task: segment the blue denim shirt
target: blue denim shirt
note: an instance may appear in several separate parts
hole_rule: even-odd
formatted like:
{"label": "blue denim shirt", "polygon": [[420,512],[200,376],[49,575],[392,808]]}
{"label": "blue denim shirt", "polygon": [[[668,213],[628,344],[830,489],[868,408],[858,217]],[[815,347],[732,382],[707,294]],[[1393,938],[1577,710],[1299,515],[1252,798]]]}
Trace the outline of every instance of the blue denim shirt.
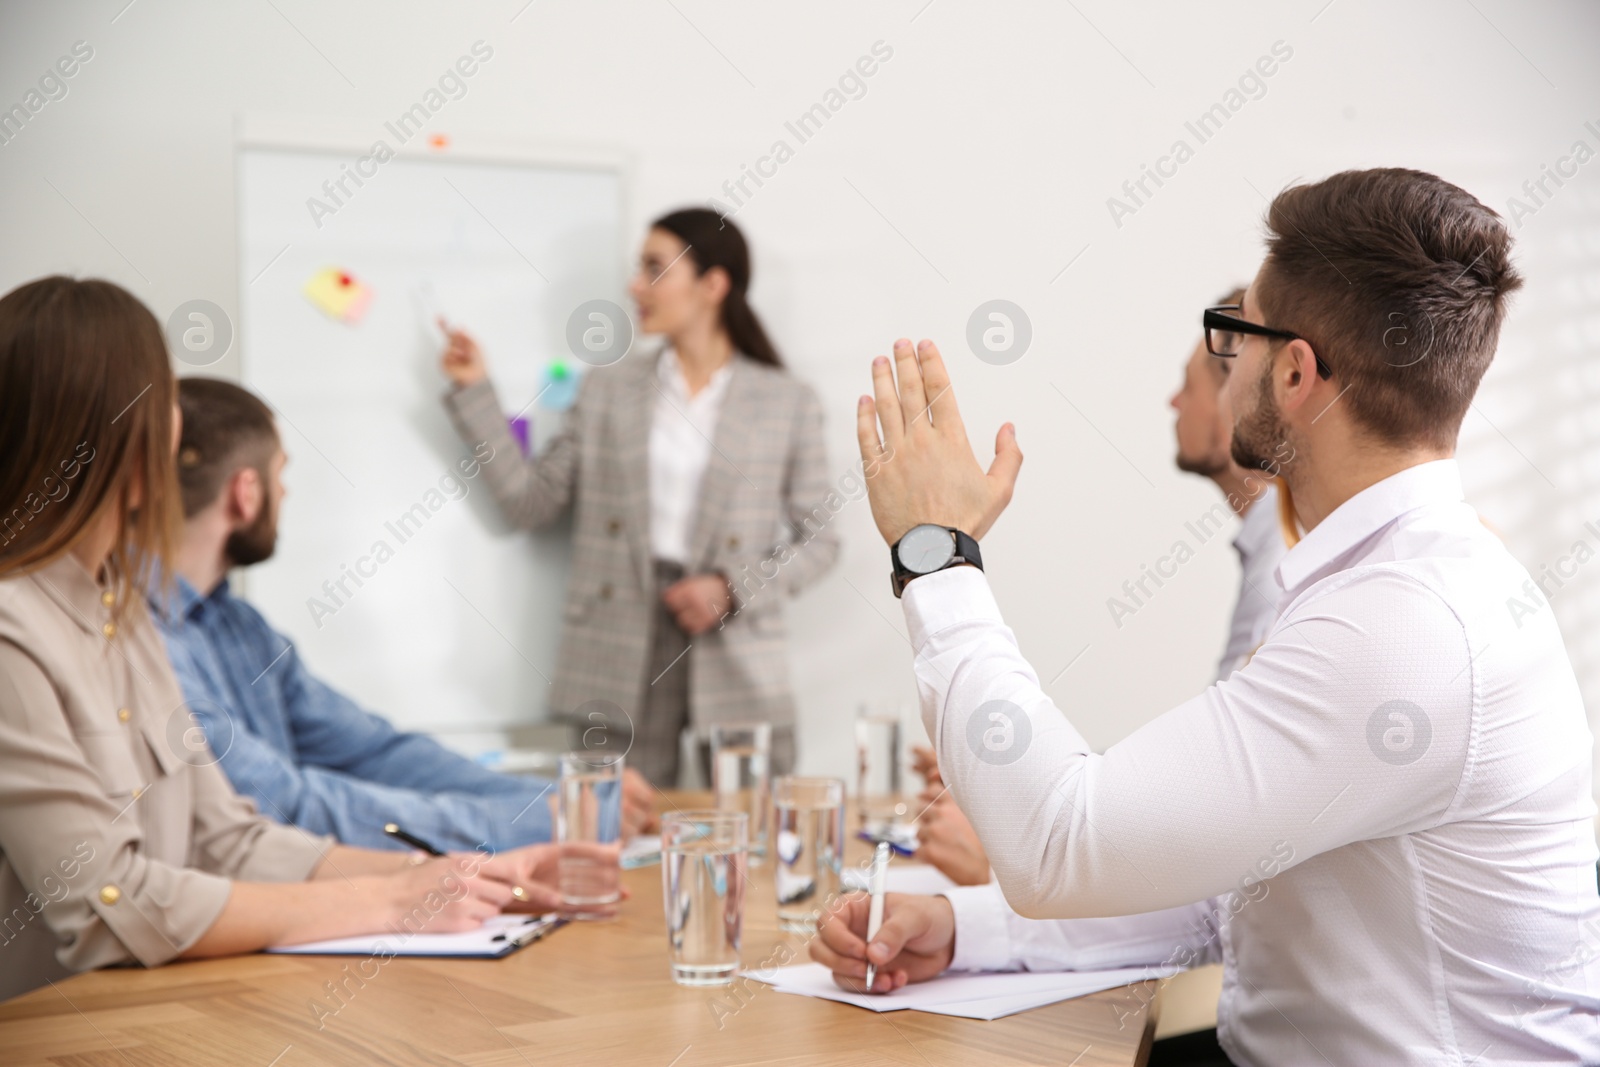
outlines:
{"label": "blue denim shirt", "polygon": [[482,767],[421,734],[402,732],[313,676],[300,661],[295,647],[244,600],[232,596],[226,579],[203,598],[183,578],[175,578],[176,592],[164,602],[158,592],[149,599],[186,700],[232,786],[270,817],[359,847],[406,848],[382,832],[389,821],[443,850],[470,850],[483,843],[496,851],[552,839],[549,800],[555,793],[549,779],[499,774]]}

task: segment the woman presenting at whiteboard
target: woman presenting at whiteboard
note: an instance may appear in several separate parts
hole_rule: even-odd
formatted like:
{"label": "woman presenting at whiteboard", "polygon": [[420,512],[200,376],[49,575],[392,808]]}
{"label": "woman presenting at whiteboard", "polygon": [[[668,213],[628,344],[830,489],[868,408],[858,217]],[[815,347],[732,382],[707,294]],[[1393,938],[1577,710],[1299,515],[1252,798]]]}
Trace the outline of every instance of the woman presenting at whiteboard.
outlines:
{"label": "woman presenting at whiteboard", "polygon": [[811,388],[788,373],[747,300],[751,257],[739,229],[709,209],[684,209],[653,222],[629,286],[641,332],[666,339],[656,354],[630,356],[589,372],[560,433],[536,454],[522,461],[477,344],[462,330],[449,328],[442,366],[454,385],[444,401],[463,441],[491,443],[497,460],[483,465],[483,477],[510,523],[529,530],[545,527],[571,508],[574,514],[573,559],[550,706],[559,717],[617,725],[619,708],[632,726],[627,762],[663,789],[677,785],[681,734],[687,726],[702,740],[712,723],[757,720],[773,724],[773,773],[787,773],[794,764],[794,705],[787,662],[783,601],[825,572],[838,557],[819,401]]}

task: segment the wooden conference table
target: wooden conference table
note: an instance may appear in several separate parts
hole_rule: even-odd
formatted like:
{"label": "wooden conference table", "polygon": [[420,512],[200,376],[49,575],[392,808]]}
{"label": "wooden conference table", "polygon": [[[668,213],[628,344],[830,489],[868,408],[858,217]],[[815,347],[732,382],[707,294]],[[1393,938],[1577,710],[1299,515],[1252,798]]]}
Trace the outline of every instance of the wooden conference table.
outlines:
{"label": "wooden conference table", "polygon": [[[674,985],[668,974],[659,865],[623,872],[631,896],[614,922],[572,924],[500,961],[391,959],[358,988],[350,982],[342,1010],[319,1021],[312,1003],[332,1004],[324,983],[339,982],[360,959],[260,955],[83,974],[0,1004],[0,1062],[10,1067],[158,1067],[181,1064],[226,1067],[300,1067],[311,1064],[512,1067],[552,1064],[657,1067],[732,1065],[936,1067],[947,1065],[1143,1065],[1155,1023],[1155,983],[1142,983],[988,1022],[906,1011],[881,1014],[740,982],[729,988],[692,989]],[[748,968],[781,959],[784,944],[797,963],[807,961],[804,937],[778,931],[771,867],[753,869],[746,900],[743,959]],[[706,807],[706,795],[672,794],[671,806]],[[865,860],[868,846],[853,839],[848,862]]]}

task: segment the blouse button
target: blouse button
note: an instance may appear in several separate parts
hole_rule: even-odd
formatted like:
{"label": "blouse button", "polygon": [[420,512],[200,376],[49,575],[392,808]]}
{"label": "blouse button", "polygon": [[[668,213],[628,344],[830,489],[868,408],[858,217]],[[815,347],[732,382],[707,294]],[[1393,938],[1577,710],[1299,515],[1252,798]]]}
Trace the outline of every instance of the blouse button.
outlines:
{"label": "blouse button", "polygon": [[115,605],[115,591],[107,590],[102,592],[101,597],[102,604],[108,607]]}
{"label": "blouse button", "polygon": [[599,590],[599,596],[601,600],[608,600],[612,597],[613,589],[611,583],[604,583]]}
{"label": "blouse button", "polygon": [[105,885],[99,892],[99,897],[102,902],[107,905],[115,905],[120,899],[121,894],[119,888],[114,885]]}
{"label": "blouse button", "polygon": [[108,622],[103,625],[102,630],[105,637],[109,639],[114,637],[117,631],[116,625],[112,622]]}
{"label": "blouse button", "polygon": [[620,520],[612,518],[607,525],[607,530],[610,535],[615,536],[619,534],[622,528]]}
{"label": "blouse button", "polygon": [[731,550],[736,550],[739,546],[740,542],[738,536],[730,536],[727,540],[727,548]]}
{"label": "blouse button", "polygon": [[117,717],[120,722],[126,723],[130,721],[131,717],[131,710],[125,707],[119,709],[117,712]]}

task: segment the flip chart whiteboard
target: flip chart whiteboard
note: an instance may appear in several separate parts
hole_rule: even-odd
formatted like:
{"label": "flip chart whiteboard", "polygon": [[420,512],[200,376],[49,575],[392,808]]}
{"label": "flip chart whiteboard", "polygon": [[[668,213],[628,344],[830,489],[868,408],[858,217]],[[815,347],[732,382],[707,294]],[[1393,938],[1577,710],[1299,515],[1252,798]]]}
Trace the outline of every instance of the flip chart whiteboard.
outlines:
{"label": "flip chart whiteboard", "polygon": [[[627,243],[623,220],[624,169],[620,160],[591,155],[538,156],[495,148],[477,153],[391,145],[393,157],[380,161],[359,137],[240,137],[237,169],[241,300],[239,331],[244,383],[273,406],[290,460],[277,554],[245,573],[248,597],[294,641],[312,670],[401,726],[442,732],[488,730],[543,718],[554,668],[569,550],[566,526],[532,536],[508,531],[439,401],[448,384],[437,366],[442,338],[430,320],[439,313],[469,329],[484,346],[508,416],[522,409],[537,443],[553,434],[563,416],[536,399],[558,359],[582,372],[565,345],[566,318],[579,304],[598,297],[622,302]],[[306,296],[305,284],[331,267],[371,292],[358,322],[333,318]]]}

